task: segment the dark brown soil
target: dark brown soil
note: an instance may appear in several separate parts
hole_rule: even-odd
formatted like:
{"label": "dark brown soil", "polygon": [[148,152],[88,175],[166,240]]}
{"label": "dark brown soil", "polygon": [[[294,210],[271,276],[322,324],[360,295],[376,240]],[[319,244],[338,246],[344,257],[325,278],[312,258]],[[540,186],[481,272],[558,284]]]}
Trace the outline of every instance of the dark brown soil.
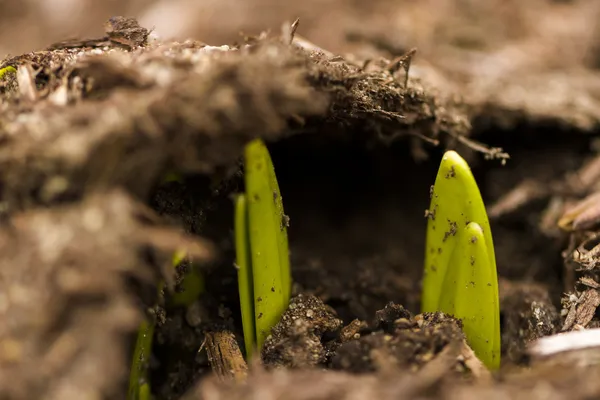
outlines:
{"label": "dark brown soil", "polygon": [[[144,312],[155,313],[157,325],[149,366],[152,391],[157,399],[235,399],[256,398],[317,399],[587,399],[600,397],[597,360],[592,357],[583,364],[561,353],[542,363],[529,351],[534,340],[560,332],[599,327],[598,209],[600,93],[598,5],[593,1],[403,1],[343,2],[338,0],[285,7],[272,0],[255,0],[256,11],[219,3],[212,18],[184,0],[169,2],[179,25],[152,18],[167,2],[120,2],[102,7],[94,3],[77,22],[29,2],[0,3],[0,36],[22,31],[19,40],[0,46],[0,56],[10,51],[23,55],[3,56],[0,65],[19,69],[0,78],[0,393],[5,399],[125,399],[133,341]],[[448,148],[457,148],[472,166],[491,215],[500,281],[503,366],[493,375],[483,368],[464,341],[460,322],[442,314],[419,314],[425,226],[424,212],[441,154]],[[223,381],[214,376],[205,348],[207,332],[242,341],[232,236],[232,195],[243,188],[239,158],[245,143],[259,136],[269,144],[288,216],[294,287],[292,304],[262,350],[262,365],[251,363],[246,382]],[[195,267],[203,274],[206,291],[189,306],[172,305],[173,294],[182,290],[182,276]],[[157,32],[200,39],[183,41],[160,39],[134,19],[110,16],[126,11],[157,24]],[[170,267],[172,253],[185,247],[191,258],[175,271]],[[269,27],[272,33],[239,37],[240,29],[257,33]],[[156,289],[163,278],[168,286],[159,297]],[[295,36],[289,22],[302,17]]]}

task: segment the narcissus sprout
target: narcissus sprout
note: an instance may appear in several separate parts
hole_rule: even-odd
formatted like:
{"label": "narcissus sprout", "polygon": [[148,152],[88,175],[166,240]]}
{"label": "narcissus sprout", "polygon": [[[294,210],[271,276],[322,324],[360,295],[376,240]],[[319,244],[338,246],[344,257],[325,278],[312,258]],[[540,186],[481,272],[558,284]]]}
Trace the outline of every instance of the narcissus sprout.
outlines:
{"label": "narcissus sprout", "polygon": [[454,151],[447,151],[443,157],[431,194],[431,204],[427,214],[428,218],[426,244],[425,265],[422,299],[422,312],[442,311],[462,320],[465,337],[475,353],[489,369],[498,369],[500,362],[500,327],[497,272],[491,229],[483,201],[478,187],[467,162]]}
{"label": "narcissus sprout", "polygon": [[[141,324],[138,330],[138,334],[135,345],[131,366],[128,394],[127,400],[151,400],[149,376],[148,378],[148,368],[152,351],[153,338],[155,329],[156,321],[154,316],[148,316]],[[173,295],[170,305],[177,306],[189,306],[204,290],[204,281],[200,272],[196,270],[192,269],[185,277],[183,281],[184,291]],[[179,251],[174,254],[172,262],[173,267],[176,267],[183,262],[187,255],[185,251]],[[164,287],[164,281],[160,281],[158,289],[159,296]]]}
{"label": "narcissus sprout", "polygon": [[8,67],[1,68],[0,71],[0,79],[1,79],[8,73],[16,73],[17,70],[14,67],[10,66],[6,66]]}
{"label": "narcissus sprout", "polygon": [[244,154],[245,182],[245,193],[237,196],[235,203],[235,234],[236,262],[238,269],[238,281],[244,338],[247,358],[251,357],[255,349],[261,349],[272,328],[277,324],[289,303],[291,292],[291,278],[287,229],[287,218],[284,212],[282,200],[272,161],[266,146],[262,141],[257,139],[247,144]]}

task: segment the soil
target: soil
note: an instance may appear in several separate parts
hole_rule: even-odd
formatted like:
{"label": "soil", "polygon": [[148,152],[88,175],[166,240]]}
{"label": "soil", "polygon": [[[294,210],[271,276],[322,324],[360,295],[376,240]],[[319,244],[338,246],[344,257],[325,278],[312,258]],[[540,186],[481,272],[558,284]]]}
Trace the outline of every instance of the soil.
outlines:
{"label": "soil", "polygon": [[[158,321],[149,365],[152,394],[164,400],[272,398],[303,399],[587,399],[600,397],[597,359],[578,360],[562,353],[541,361],[530,350],[535,340],[562,332],[599,327],[598,198],[600,171],[599,141],[600,111],[600,6],[594,1],[413,1],[324,2],[322,16],[314,16],[315,1],[272,14],[256,12],[231,29],[244,10],[233,9],[220,27],[182,0],[171,11],[199,23],[162,29],[202,39],[176,41],[160,37],[135,19],[109,15],[84,37],[61,37],[41,50],[33,29],[12,47],[29,46],[21,55],[3,57],[0,66],[17,68],[0,79],[0,317],[0,399],[125,399],[133,345],[141,319],[148,314]],[[490,213],[500,281],[502,368],[490,375],[466,345],[459,321],[442,314],[418,314],[428,196],[442,153],[455,148],[470,162]],[[268,143],[288,216],[294,295],[289,308],[263,349],[261,363],[252,360],[242,382],[215,376],[215,353],[205,349],[223,337],[231,355],[242,342],[232,231],[232,195],[244,189],[239,157],[245,144],[259,136]],[[39,8],[2,4],[0,35],[31,23],[40,29],[50,29],[58,19],[42,19]],[[203,275],[205,292],[188,306],[173,304],[174,295],[183,291],[183,277],[192,270]],[[124,2],[143,21],[162,3]],[[176,270],[170,267],[173,253],[185,247],[190,257]],[[230,36],[227,30],[255,29],[256,36]],[[255,0],[258,9],[276,7],[272,0]],[[64,26],[90,25],[93,16]],[[302,17],[297,27],[286,12]]]}

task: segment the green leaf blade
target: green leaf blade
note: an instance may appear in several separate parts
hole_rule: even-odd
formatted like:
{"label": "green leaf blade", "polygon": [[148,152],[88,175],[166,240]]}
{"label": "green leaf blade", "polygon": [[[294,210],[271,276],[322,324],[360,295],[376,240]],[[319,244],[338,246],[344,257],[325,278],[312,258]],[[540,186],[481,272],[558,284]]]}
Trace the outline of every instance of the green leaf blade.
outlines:
{"label": "green leaf blade", "polygon": [[274,168],[266,146],[261,140],[255,140],[247,145],[245,151],[246,181],[246,189],[251,256],[254,296],[256,337],[257,348],[261,348],[266,338],[270,335],[272,327],[278,323],[287,305],[289,298],[291,278],[289,274],[289,256],[287,244],[287,232],[282,228],[283,206],[277,204],[277,200],[280,196],[274,173]]}
{"label": "green leaf blade", "polygon": [[238,270],[238,286],[240,297],[240,307],[242,315],[242,323],[244,334],[244,344],[246,348],[246,357],[250,358],[254,349],[254,345],[256,342],[256,328],[254,325],[254,291],[252,275],[252,263],[250,251],[250,238],[248,232],[248,207],[245,194],[237,195],[235,202],[235,216],[234,220],[236,263]]}
{"label": "green leaf blade", "polygon": [[139,389],[139,400],[151,400],[152,398],[149,383],[145,382],[147,383],[142,384]]}
{"label": "green leaf blade", "polygon": [[470,222],[457,236],[457,243],[451,257],[444,281],[438,309],[455,317],[462,320],[464,333],[467,341],[475,353],[489,369],[498,369],[500,360],[500,342],[498,321],[495,317],[498,309],[498,298],[492,284],[495,272],[489,262],[488,246],[482,229],[476,222]]}
{"label": "green leaf blade", "polygon": [[154,320],[151,321],[145,320],[141,323],[138,333],[134,350],[133,358],[131,366],[129,386],[127,400],[139,400],[144,399],[139,395],[143,385],[148,384],[147,370],[151,355],[153,338],[155,326]]}
{"label": "green leaf blade", "polygon": [[265,147],[265,157],[267,162],[269,175],[270,185],[273,195],[276,221],[280,221],[279,226],[279,232],[276,233],[281,275],[282,294],[284,305],[284,309],[288,307],[291,294],[291,269],[289,253],[289,244],[287,231],[287,227],[289,220],[284,211],[282,198],[271,157]]}

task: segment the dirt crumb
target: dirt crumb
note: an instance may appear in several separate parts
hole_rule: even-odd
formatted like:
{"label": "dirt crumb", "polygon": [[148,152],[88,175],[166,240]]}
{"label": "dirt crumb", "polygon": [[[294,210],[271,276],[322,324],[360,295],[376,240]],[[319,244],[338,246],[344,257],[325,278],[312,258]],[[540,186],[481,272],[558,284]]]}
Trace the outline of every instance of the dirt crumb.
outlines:
{"label": "dirt crumb", "polygon": [[340,343],[347,342],[351,340],[356,339],[360,336],[360,331],[368,326],[364,321],[356,319],[349,324],[343,327],[340,332],[339,339]]}
{"label": "dirt crumb", "polygon": [[141,27],[136,19],[132,18],[128,18],[120,16],[112,17],[105,23],[105,30],[110,40],[128,47],[133,48],[145,45],[150,32],[148,29]]}
{"label": "dirt crumb", "polygon": [[382,330],[387,333],[393,333],[399,323],[400,325],[405,321],[413,319],[412,314],[401,305],[390,302],[385,307],[385,308],[376,312],[375,318],[372,324],[375,330]]}

